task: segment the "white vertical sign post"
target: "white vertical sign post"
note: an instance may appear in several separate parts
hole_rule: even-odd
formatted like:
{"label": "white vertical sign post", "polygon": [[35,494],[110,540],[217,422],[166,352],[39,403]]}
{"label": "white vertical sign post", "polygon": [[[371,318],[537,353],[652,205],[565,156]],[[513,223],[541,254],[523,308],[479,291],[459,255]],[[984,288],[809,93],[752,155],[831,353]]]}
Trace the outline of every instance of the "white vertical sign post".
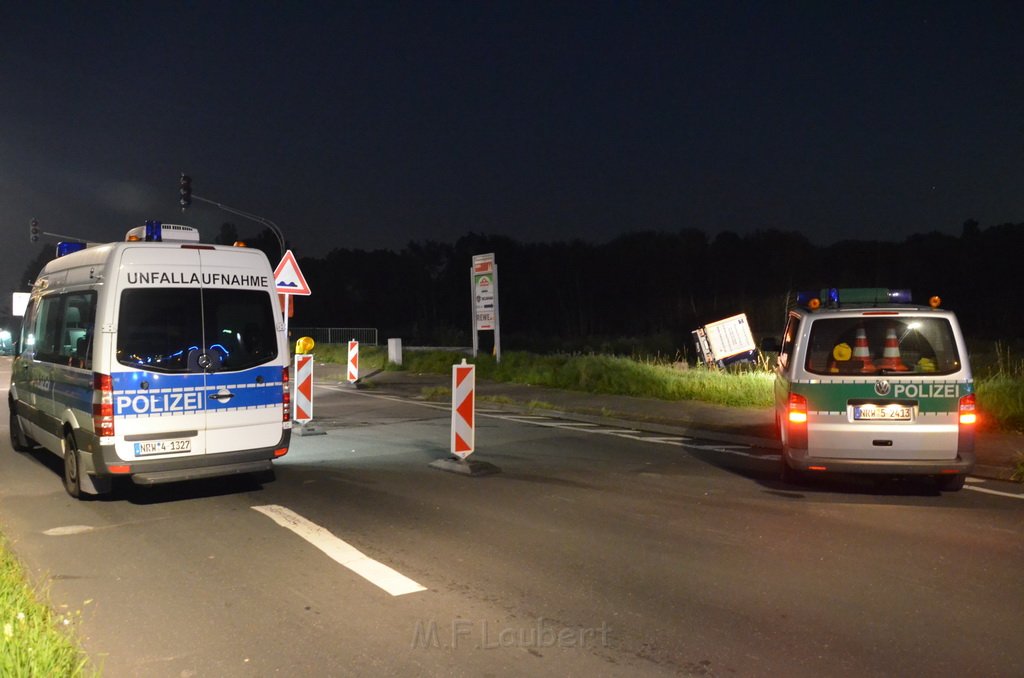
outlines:
{"label": "white vertical sign post", "polygon": [[494,352],[496,360],[500,363],[500,326],[498,304],[498,276],[494,253],[474,255],[471,270],[471,296],[473,312],[473,357],[477,356],[479,349],[479,331],[494,331]]}

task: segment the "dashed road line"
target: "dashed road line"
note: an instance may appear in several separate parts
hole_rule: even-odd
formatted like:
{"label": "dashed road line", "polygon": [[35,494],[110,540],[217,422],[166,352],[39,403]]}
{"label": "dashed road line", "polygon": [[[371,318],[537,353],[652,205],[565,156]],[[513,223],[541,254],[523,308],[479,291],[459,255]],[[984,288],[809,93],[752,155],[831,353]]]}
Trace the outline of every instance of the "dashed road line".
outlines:
{"label": "dashed road line", "polygon": [[427,590],[423,586],[382,563],[366,556],[357,549],[334,535],[324,528],[312,522],[287,508],[277,505],[251,506],[251,508],[267,516],[279,525],[294,532],[337,562],[392,595],[397,596]]}

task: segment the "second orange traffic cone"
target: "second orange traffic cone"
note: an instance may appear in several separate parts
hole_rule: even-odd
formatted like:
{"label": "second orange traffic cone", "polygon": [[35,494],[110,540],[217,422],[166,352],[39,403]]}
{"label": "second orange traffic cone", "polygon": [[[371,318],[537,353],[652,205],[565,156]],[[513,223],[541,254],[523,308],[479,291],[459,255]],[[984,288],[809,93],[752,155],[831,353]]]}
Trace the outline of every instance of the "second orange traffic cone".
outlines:
{"label": "second orange traffic cone", "polygon": [[869,350],[865,329],[861,327],[857,329],[853,354],[853,360],[861,361],[862,365],[861,372],[872,372],[876,371]]}
{"label": "second orange traffic cone", "polygon": [[884,346],[883,356],[878,365],[879,369],[898,371],[908,371],[908,367],[901,362],[899,345],[894,328],[888,328]]}

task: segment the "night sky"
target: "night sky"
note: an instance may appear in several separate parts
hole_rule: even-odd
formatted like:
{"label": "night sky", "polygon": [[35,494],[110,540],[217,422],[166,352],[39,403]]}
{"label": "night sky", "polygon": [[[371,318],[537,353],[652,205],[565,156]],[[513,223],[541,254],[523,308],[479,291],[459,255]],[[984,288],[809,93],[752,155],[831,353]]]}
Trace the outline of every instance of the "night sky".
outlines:
{"label": "night sky", "polygon": [[280,225],[297,256],[319,256],[336,247],[399,249],[412,239],[451,242],[469,232],[508,235],[524,242],[580,239],[601,242],[628,231],[698,229],[710,234],[775,229],[801,231],[820,245],[843,239],[897,239],[931,230],[956,234],[969,217],[987,226],[1024,219],[1024,3],[371,2],[193,3],[4,2],[0,11],[0,218],[7,235],[0,284],[10,290],[41,245],[28,243],[28,222],[35,216],[43,229],[108,242],[148,219],[196,225],[209,240],[225,220],[253,233],[259,226],[198,203],[184,216],[177,207],[177,176],[189,172],[195,193],[268,218]]}

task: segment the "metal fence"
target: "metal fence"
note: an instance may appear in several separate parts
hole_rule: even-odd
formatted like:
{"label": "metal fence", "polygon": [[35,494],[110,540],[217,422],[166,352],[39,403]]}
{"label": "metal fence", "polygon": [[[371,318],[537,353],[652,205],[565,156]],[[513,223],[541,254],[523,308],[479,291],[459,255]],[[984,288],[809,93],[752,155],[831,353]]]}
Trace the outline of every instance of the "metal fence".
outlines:
{"label": "metal fence", "polygon": [[289,334],[294,338],[309,336],[318,344],[343,344],[353,339],[363,344],[378,346],[378,333],[376,328],[323,328],[289,327]]}

